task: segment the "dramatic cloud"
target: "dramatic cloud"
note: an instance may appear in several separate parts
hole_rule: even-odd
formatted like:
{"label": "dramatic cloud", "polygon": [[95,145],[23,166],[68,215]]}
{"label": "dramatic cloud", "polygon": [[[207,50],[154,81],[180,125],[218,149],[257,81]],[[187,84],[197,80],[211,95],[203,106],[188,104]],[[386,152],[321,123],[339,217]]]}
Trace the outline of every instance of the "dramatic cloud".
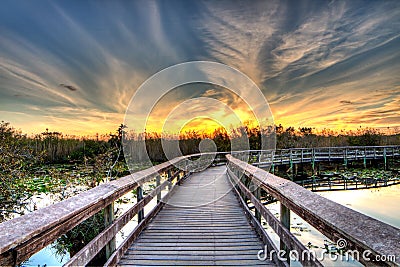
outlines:
{"label": "dramatic cloud", "polygon": [[[40,132],[46,128],[76,134],[102,133],[112,131],[122,122],[128,103],[139,86],[154,73],[175,64],[193,60],[208,60],[224,63],[242,71],[257,83],[270,103],[276,122],[284,125],[341,128],[398,126],[400,122],[400,1],[275,1],[114,1],[110,2],[82,1],[78,2],[62,1],[53,2],[3,1],[0,11],[0,98],[1,120],[9,121],[15,126],[29,133]],[[220,88],[189,86],[165,97],[151,115],[154,121],[162,122],[171,108],[192,97],[211,97],[219,100],[246,117],[252,117],[239,96],[226,93]],[[214,110],[214,114],[225,115]]]}

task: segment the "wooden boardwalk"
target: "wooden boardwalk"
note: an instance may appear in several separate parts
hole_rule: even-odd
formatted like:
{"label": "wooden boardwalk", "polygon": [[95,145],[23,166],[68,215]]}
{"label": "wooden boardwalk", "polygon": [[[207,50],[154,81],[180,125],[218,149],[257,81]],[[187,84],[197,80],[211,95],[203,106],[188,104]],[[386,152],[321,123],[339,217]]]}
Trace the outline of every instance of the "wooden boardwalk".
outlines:
{"label": "wooden boardwalk", "polygon": [[274,265],[270,262],[257,260],[257,252],[265,247],[250,224],[234,192],[226,174],[226,166],[221,166],[208,169],[200,173],[191,175],[170,198],[168,202],[132,245],[121,259],[118,265],[125,266],[130,265],[139,266],[143,265],[170,266],[257,266]]}
{"label": "wooden boardwalk", "polygon": [[[199,173],[195,172],[208,166],[208,160],[200,160],[204,153],[182,156],[121,178],[105,183],[55,204],[0,224],[0,266],[18,266],[35,254],[84,221],[103,210],[104,221],[106,228],[72,257],[64,266],[85,266],[105,248],[107,261],[104,266],[126,265],[189,266],[246,266],[269,265],[288,266],[287,262],[273,254],[273,261],[259,261],[257,255],[266,244],[268,251],[296,251],[298,256],[311,251],[290,232],[290,211],[296,213],[332,242],[346,240],[349,251],[370,255],[369,259],[359,258],[361,263],[368,266],[374,261],[383,266],[400,266],[400,229],[343,206],[310,191],[295,183],[249,164],[262,165],[271,153],[263,151],[246,151],[251,157],[250,162],[241,160],[240,153],[217,152],[213,164],[227,164],[219,167],[211,167]],[[328,161],[339,160],[345,163],[350,160],[372,159],[377,160],[383,159],[386,168],[390,158],[397,159],[400,155],[400,146],[360,147],[294,149],[277,151],[281,164],[324,160]],[[134,192],[137,196],[137,202],[116,218],[114,204],[125,195]],[[280,201],[280,218],[276,218],[263,204],[259,198],[265,193]],[[137,215],[138,223],[117,248],[116,234]],[[313,254],[309,252],[308,257],[298,259],[303,266],[323,266]],[[279,238],[279,249],[273,242],[261,224],[263,218]],[[143,210],[154,199],[158,203],[144,217]],[[143,197],[143,190],[151,185],[152,190]],[[249,209],[249,205],[255,208],[254,215]]]}

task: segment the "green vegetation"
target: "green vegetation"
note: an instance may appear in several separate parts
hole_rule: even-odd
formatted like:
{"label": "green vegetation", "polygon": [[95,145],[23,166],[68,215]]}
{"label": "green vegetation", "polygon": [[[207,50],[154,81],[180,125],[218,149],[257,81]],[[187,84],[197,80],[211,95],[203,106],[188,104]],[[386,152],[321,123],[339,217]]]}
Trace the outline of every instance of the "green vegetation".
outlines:
{"label": "green vegetation", "polygon": [[358,128],[357,130],[343,131],[345,130],[337,131],[333,131],[328,129],[324,129],[321,131],[317,131],[312,128],[304,127],[297,129],[291,127],[285,128],[281,125],[276,126],[277,142],[277,148],[293,148],[324,147],[347,146],[368,146],[391,145],[396,145],[400,144],[400,132],[396,130],[389,132],[371,128]]}
{"label": "green vegetation", "polygon": [[[56,242],[52,246],[55,250],[57,255],[61,257],[65,256],[68,252],[72,256],[78,252],[88,243],[93,239],[102,231],[105,229],[104,220],[104,211],[101,211],[72,229],[67,233],[58,238]],[[105,249],[103,249],[96,256],[88,265],[91,266],[102,266],[105,262],[106,258]]]}
{"label": "green vegetation", "polygon": [[0,131],[0,222],[13,217],[17,214],[23,214],[38,208],[35,202],[31,202],[31,197],[43,194],[52,194],[52,203],[61,200],[93,187],[110,178],[124,175],[128,173],[123,158],[119,158],[121,149],[121,135],[111,135],[108,141],[64,138],[61,134],[47,131],[39,136],[29,137],[12,128],[9,123],[0,122]]}

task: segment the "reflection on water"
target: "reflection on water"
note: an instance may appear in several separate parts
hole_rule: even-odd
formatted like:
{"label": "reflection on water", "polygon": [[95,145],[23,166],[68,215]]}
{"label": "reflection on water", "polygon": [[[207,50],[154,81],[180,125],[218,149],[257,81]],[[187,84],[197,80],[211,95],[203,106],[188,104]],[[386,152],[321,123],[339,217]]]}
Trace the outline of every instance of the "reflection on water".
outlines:
{"label": "reflection on water", "polygon": [[367,215],[394,226],[400,228],[400,204],[400,184],[393,186],[367,189],[363,190],[327,192],[317,193],[331,200]]}
{"label": "reflection on water", "polygon": [[[400,228],[400,205],[396,204],[400,202],[400,185],[386,187],[369,189],[356,190],[319,192],[318,194],[331,200],[379,220]],[[325,252],[324,246],[328,239],[314,228],[297,215],[291,212],[291,232],[304,244],[311,243],[313,249],[318,257]],[[327,254],[324,255],[326,256],[322,262],[324,266],[363,266],[356,261],[336,261],[330,260]],[[279,218],[280,207],[278,203],[274,203],[267,206],[273,214]],[[271,228],[265,225],[268,233],[276,244],[279,248],[279,239],[277,235],[273,233]],[[300,264],[293,262],[293,266],[301,266]]]}
{"label": "reflection on water", "polygon": [[24,266],[61,266],[66,263],[69,259],[70,258],[68,254],[62,257],[56,255],[56,252],[54,248],[53,249],[51,244],[34,255],[26,262],[21,265]]}

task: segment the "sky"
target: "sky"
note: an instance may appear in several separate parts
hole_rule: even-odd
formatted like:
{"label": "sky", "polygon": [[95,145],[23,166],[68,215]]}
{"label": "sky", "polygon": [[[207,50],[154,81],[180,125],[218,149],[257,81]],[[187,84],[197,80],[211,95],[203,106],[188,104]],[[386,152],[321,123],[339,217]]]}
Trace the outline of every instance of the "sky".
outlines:
{"label": "sky", "polygon": [[[166,1],[93,1],[81,0],[38,1],[2,0],[0,13],[0,119],[29,134],[43,132],[46,128],[67,134],[88,135],[113,131],[121,124],[131,99],[143,82],[156,73],[175,64],[191,61],[209,61],[222,63],[237,69],[252,79],[268,101],[275,123],[286,126],[340,129],[352,129],[360,127],[400,127],[400,1],[349,1]],[[161,100],[151,114],[152,122],[162,121],[175,106],[190,98],[214,97],[240,113],[241,120],[251,118],[251,111],[239,96],[212,85],[192,85],[174,89]],[[155,125],[149,125],[149,129],[157,129]]]}

